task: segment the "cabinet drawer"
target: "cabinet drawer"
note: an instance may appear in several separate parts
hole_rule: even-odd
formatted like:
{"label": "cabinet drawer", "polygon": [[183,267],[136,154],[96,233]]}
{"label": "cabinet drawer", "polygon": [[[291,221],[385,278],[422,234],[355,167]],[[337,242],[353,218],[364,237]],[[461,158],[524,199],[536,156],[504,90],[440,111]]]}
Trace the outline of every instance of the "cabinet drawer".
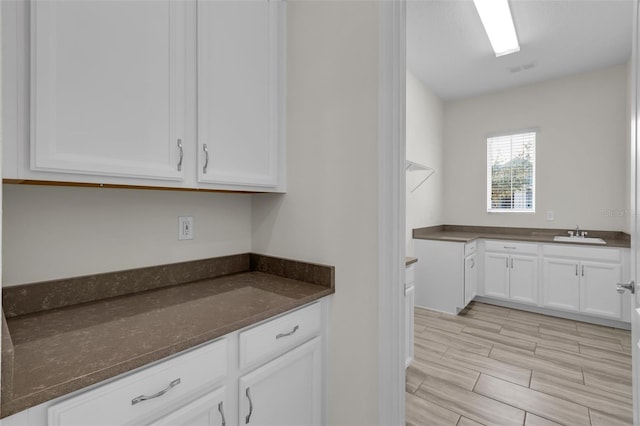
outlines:
{"label": "cabinet drawer", "polygon": [[319,334],[321,329],[321,311],[319,302],[312,305],[277,318],[240,333],[239,340],[240,369],[243,369],[278,355],[307,340],[311,337]]}
{"label": "cabinet drawer", "polygon": [[[204,389],[211,388],[227,375],[227,340],[222,339],[185,353],[65,400],[48,408],[48,424],[54,426],[119,425],[155,416],[164,412]],[[143,396],[152,396],[159,395],[145,400]]]}
{"label": "cabinet drawer", "polygon": [[510,253],[533,254],[538,254],[538,244],[534,243],[526,243],[514,241],[497,241],[485,241],[485,251],[496,251]]}
{"label": "cabinet drawer", "polygon": [[476,252],[476,241],[471,241],[473,242],[466,243],[465,246],[465,257],[470,255]]}

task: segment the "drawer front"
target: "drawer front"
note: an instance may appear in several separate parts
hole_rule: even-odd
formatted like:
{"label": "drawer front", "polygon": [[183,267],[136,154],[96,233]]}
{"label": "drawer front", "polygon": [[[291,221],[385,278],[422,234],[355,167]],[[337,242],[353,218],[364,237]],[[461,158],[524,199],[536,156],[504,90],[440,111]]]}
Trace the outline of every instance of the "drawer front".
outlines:
{"label": "drawer front", "polygon": [[472,241],[472,242],[465,244],[465,257],[470,255],[476,252],[476,241]]}
{"label": "drawer front", "polygon": [[618,248],[605,248],[589,246],[589,247],[569,245],[565,244],[547,244],[543,246],[543,252],[544,256],[555,257],[565,257],[592,260],[603,261],[620,262],[622,259],[622,250]]}
{"label": "drawer front", "polygon": [[538,244],[534,243],[526,243],[515,241],[506,241],[508,240],[500,241],[494,240],[490,240],[485,242],[485,251],[494,251],[510,253],[532,254],[534,255],[538,253]]}
{"label": "drawer front", "polygon": [[277,318],[240,333],[239,340],[240,369],[244,369],[276,356],[319,334],[321,330],[321,308],[319,302],[312,305]]}
{"label": "drawer front", "polygon": [[182,354],[70,398],[48,408],[48,425],[57,426],[115,425],[130,423],[137,419],[148,418],[164,412],[174,404],[182,403],[185,398],[212,387],[227,375],[227,340],[222,339]]}

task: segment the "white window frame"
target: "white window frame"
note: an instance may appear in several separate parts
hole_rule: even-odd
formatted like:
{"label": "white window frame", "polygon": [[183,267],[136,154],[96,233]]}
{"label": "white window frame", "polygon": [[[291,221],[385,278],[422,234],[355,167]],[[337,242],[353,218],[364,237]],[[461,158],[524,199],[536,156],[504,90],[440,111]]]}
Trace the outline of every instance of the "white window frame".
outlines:
{"label": "white window frame", "polygon": [[[486,184],[487,192],[486,201],[487,213],[535,213],[536,201],[536,180],[537,158],[537,148],[539,140],[539,136],[540,132],[538,128],[528,128],[528,129],[492,134],[488,135],[486,138],[486,147],[487,157],[486,162],[487,179]],[[531,208],[520,209],[512,208],[491,208],[492,180],[492,174],[490,152],[490,143],[491,139],[525,134],[534,133],[533,161],[532,180],[531,188],[532,192]]]}

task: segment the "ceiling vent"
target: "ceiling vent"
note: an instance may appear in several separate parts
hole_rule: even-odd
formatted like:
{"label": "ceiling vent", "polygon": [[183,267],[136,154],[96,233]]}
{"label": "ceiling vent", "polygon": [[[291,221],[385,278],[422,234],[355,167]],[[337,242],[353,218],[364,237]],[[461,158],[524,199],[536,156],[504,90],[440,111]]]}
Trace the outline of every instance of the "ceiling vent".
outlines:
{"label": "ceiling vent", "polygon": [[534,62],[530,62],[532,63],[528,63],[513,67],[509,67],[507,68],[510,73],[517,73],[523,71],[529,70],[534,68],[538,65]]}

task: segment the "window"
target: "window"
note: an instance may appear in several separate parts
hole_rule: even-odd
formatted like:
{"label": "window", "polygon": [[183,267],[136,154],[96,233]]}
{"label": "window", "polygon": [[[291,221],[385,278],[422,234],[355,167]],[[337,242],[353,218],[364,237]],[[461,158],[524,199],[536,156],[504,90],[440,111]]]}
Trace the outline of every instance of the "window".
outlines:
{"label": "window", "polygon": [[537,131],[532,131],[489,137],[487,141],[487,212],[535,212],[535,150]]}

